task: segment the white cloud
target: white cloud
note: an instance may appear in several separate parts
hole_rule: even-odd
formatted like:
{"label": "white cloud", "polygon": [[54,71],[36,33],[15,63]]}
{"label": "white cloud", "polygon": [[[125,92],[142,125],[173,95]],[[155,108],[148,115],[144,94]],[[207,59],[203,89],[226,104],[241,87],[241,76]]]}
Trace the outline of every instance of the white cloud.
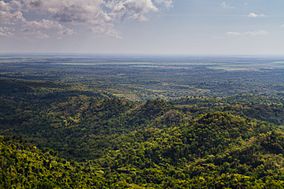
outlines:
{"label": "white cloud", "polygon": [[103,33],[108,35],[117,36],[114,26],[117,23],[126,20],[144,21],[147,20],[147,15],[152,12],[157,12],[163,8],[168,8],[173,4],[172,0],[83,0],[85,1],[79,0],[0,0],[0,27],[6,27],[5,31],[9,31],[12,35],[16,29],[19,34],[39,34],[45,36],[45,37],[51,34],[56,35],[66,35],[75,33],[77,27],[82,27],[98,33]]}
{"label": "white cloud", "polygon": [[264,14],[254,13],[256,12],[252,12],[248,14],[248,17],[251,18],[266,17],[265,16]]}
{"label": "white cloud", "polygon": [[229,36],[241,36],[243,34],[239,32],[227,32],[226,34]]}
{"label": "white cloud", "polygon": [[234,7],[227,2],[226,1],[222,1],[224,2],[221,2],[221,7],[225,9],[232,9],[236,7]]}
{"label": "white cloud", "polygon": [[244,33],[244,35],[251,36],[262,36],[270,34],[269,33],[269,32],[264,30],[261,30],[257,31],[249,31]]}
{"label": "white cloud", "polygon": [[227,32],[226,35],[231,36],[237,36],[235,37],[239,36],[243,36],[241,37],[246,36],[253,36],[251,37],[258,36],[264,36],[269,34],[269,32],[264,30],[257,30],[259,31],[255,31],[239,32]]}
{"label": "white cloud", "polygon": [[12,35],[12,33],[9,28],[5,27],[0,27],[0,38],[1,36],[4,37],[8,37]]}

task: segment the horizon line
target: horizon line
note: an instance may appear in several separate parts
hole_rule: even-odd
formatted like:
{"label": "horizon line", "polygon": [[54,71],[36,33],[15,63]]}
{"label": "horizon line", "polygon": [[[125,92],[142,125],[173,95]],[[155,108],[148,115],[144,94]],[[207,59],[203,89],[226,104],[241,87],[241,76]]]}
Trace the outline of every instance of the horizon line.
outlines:
{"label": "horizon line", "polygon": [[7,55],[13,55],[18,56],[23,55],[34,56],[32,55],[39,56],[107,56],[112,57],[110,56],[121,57],[125,57],[129,56],[129,57],[133,56],[148,57],[283,57],[284,59],[284,54],[200,54],[173,54],[161,54],[157,53],[153,54],[143,53],[91,53],[85,52],[87,53],[65,52],[0,52],[0,56]]}

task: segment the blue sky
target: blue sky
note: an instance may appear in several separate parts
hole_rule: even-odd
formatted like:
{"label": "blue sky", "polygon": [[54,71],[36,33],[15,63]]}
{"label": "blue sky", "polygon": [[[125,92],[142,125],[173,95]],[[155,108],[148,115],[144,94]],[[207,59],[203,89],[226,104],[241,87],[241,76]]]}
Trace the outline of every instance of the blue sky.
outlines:
{"label": "blue sky", "polygon": [[0,52],[39,52],[109,54],[159,54],[208,55],[284,55],[284,0],[279,0],[159,0],[64,0],[60,1],[52,0],[47,3],[42,0],[26,0],[24,4],[19,0],[0,0]]}

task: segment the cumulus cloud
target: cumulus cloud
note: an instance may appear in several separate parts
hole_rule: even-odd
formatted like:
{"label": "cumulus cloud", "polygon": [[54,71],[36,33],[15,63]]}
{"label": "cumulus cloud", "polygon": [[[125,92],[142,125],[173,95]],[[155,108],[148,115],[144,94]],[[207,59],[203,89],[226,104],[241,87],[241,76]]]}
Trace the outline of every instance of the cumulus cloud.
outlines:
{"label": "cumulus cloud", "polygon": [[264,30],[257,30],[259,31],[255,31],[239,32],[227,32],[226,34],[229,36],[264,36],[269,34],[269,32]]}
{"label": "cumulus cloud", "polygon": [[74,34],[78,28],[85,28],[98,33],[103,33],[108,35],[117,36],[117,34],[114,28],[115,23],[127,20],[143,21],[147,20],[147,15],[158,11],[164,8],[168,8],[173,4],[172,0],[83,0],[85,1],[79,0],[0,0],[0,18],[1,36],[11,35],[17,33],[25,35],[38,35],[45,38],[51,34],[59,36]]}
{"label": "cumulus cloud", "polygon": [[266,17],[265,16],[264,14],[254,13],[256,12],[252,12],[248,14],[248,17],[251,18]]}

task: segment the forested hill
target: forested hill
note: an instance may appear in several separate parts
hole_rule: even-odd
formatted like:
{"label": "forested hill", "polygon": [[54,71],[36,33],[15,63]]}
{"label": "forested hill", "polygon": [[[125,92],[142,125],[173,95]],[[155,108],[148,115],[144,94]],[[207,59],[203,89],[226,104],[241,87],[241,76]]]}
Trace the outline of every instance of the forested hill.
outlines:
{"label": "forested hill", "polygon": [[0,184],[0,188],[51,188],[98,188],[102,186],[104,182],[103,173],[100,169],[97,169],[94,165],[90,166],[77,163],[73,161],[67,161],[61,158],[56,157],[52,152],[46,152],[44,153],[35,146],[30,144],[23,145],[22,141],[0,137],[0,152],[1,158],[0,163],[1,167],[0,176],[1,180]]}
{"label": "forested hill", "polygon": [[144,102],[133,102],[126,99],[116,97],[106,92],[87,89],[83,86],[39,81],[9,80],[0,80],[0,127],[1,131],[0,146],[1,160],[0,180],[0,188],[156,188],[283,188],[284,182],[284,131],[280,128],[283,123],[283,102],[272,99],[263,100],[252,96],[221,98],[189,97],[173,101],[166,101],[158,99]]}

